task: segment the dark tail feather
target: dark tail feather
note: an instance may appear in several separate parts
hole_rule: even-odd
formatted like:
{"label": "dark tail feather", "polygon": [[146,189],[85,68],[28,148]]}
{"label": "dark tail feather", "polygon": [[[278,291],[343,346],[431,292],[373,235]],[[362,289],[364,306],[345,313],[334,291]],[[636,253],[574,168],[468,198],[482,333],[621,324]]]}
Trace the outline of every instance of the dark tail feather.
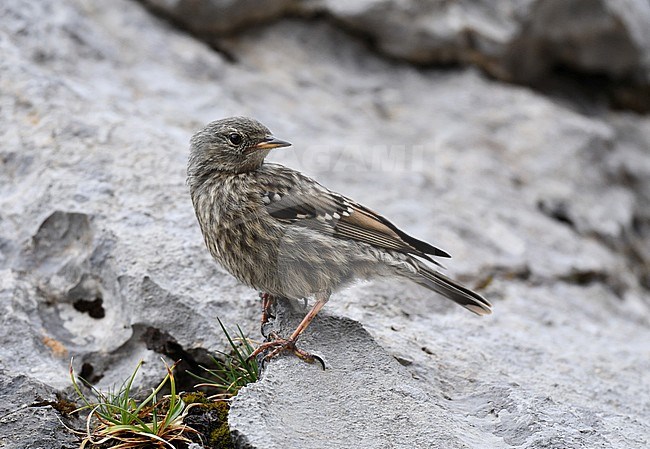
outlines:
{"label": "dark tail feather", "polygon": [[448,298],[474,313],[478,315],[486,315],[491,313],[491,304],[481,296],[442,274],[428,267],[423,264],[419,264],[419,273],[411,277],[415,282]]}

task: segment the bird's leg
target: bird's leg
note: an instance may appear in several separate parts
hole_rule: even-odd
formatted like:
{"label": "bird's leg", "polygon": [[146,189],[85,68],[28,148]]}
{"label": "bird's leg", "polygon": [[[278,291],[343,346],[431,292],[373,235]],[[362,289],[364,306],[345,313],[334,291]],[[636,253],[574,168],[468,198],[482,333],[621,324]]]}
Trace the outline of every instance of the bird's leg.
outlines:
{"label": "bird's leg", "polygon": [[262,344],[249,356],[250,360],[266,350],[272,351],[264,357],[268,360],[279,354],[283,351],[288,350],[292,351],[295,355],[308,362],[311,363],[317,358],[307,352],[296,347],[296,341],[313,320],[329,299],[330,292],[316,294],[316,302],[314,305],[288,339],[281,338],[275,333],[270,334],[273,340]]}
{"label": "bird's leg", "polygon": [[262,303],[262,309],[261,326],[263,327],[269,320],[269,318],[275,318],[271,312],[271,308],[272,308],[275,297],[269,293],[260,292],[260,296]]}

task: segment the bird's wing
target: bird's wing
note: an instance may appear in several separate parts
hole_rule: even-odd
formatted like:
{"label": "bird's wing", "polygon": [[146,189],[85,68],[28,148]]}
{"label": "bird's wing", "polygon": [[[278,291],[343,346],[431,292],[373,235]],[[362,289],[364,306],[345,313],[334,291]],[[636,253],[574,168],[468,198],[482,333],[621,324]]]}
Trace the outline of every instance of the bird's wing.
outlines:
{"label": "bird's wing", "polygon": [[268,213],[274,218],[284,223],[311,228],[341,238],[350,239],[380,247],[420,256],[435,263],[429,256],[450,257],[448,253],[427,243],[414,238],[403,232],[382,216],[352,200],[329,190],[309,178],[294,172],[294,182],[271,182],[264,184],[262,200]]}

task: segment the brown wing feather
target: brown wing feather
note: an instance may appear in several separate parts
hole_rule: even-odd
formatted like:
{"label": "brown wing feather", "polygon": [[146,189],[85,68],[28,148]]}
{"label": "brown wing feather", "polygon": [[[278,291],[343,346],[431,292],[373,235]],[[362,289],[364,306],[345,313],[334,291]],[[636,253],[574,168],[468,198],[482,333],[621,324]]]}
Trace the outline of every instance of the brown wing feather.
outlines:
{"label": "brown wing feather", "polygon": [[355,212],[359,212],[369,218],[378,225],[382,225],[392,233],[395,235],[395,238],[403,242],[419,252],[439,257],[451,258],[451,256],[446,252],[438,248],[423,241],[417,239],[409,235],[402,231],[384,217],[365,207],[355,202],[353,206]]}
{"label": "brown wing feather", "polygon": [[365,214],[360,210],[356,208],[352,208],[355,210],[348,216],[343,216],[340,221],[345,222],[363,229],[372,230],[384,234],[393,239],[403,242],[397,234],[391,229],[371,216]]}

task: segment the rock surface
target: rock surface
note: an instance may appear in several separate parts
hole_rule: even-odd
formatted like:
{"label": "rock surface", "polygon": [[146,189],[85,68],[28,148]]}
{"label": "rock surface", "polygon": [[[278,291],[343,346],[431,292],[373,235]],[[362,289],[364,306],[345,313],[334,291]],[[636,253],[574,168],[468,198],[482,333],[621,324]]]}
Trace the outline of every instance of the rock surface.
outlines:
{"label": "rock surface", "polygon": [[[269,365],[262,382],[249,385],[236,398],[230,413],[231,430],[238,447],[288,448],[358,447],[363,448],[405,447],[441,447],[450,448],[465,447],[463,441],[477,436],[458,432],[463,426],[463,420],[448,415],[440,403],[446,401],[440,394],[427,391],[398,361],[377,344],[359,323],[348,319],[327,316],[320,318],[310,334],[318,338],[306,337],[301,343],[323,359],[327,368],[323,370],[318,362],[309,366],[295,357],[283,357]],[[276,330],[290,334],[305,313],[282,304],[275,323]],[[376,395],[358,394],[364,391],[375,391]],[[287,379],[291,379],[292,386],[287,390]],[[286,394],[291,390],[304,394]],[[269,434],[268,429],[279,429]],[[251,416],[259,417],[251,421]]]}
{"label": "rock surface", "polygon": [[0,370],[0,424],[0,447],[8,447],[42,449],[58,448],[63,449],[71,449],[77,447],[75,435],[64,427],[62,418],[56,415],[62,406],[61,399],[53,388],[27,376]]}
{"label": "rock surface", "polygon": [[210,0],[206,1],[182,0],[178,1],[172,0],[143,0],[144,4],[156,11],[164,13],[187,28],[200,35],[221,35],[260,23],[271,21],[289,12],[298,3],[294,0],[266,0],[262,6],[257,0]]}
{"label": "rock surface", "polygon": [[[240,447],[363,447],[644,448],[648,446],[650,371],[650,122],[649,117],[577,104],[571,96],[559,98],[492,80],[472,68],[425,69],[375,55],[366,44],[339,27],[344,18],[366,18],[370,30],[391,30],[377,19],[402,23],[408,2],[318,2],[311,11],[326,8],[337,20],[316,17],[281,18],[296,5],[281,2],[269,17],[242,16],[243,30],[238,25],[212,43],[219,52],[152,15],[137,2],[42,1],[0,3],[0,369],[5,400],[0,418],[0,441],[7,447],[27,447],[10,430],[17,420],[45,414],[63,448],[71,442],[52,409],[27,407],[20,385],[28,385],[50,398],[58,391],[70,392],[68,364],[101,387],[125,378],[141,358],[147,362],[139,385],[149,387],[163,372],[159,358],[183,359],[189,370],[226,344],[215,317],[258,336],[258,298],[212,262],[203,246],[184,182],[188,140],[193,131],[212,119],[236,114],[253,115],[296,146],[271,156],[386,214],[402,229],[450,251],[449,273],[478,288],[495,304],[495,314],[481,320],[413,285],[385,279],[362,284],[336,294],[302,341],[305,348],[322,353],[330,365],[325,372],[286,356],[270,363],[261,381],[243,390],[232,407],[230,422]],[[585,70],[608,70],[612,77],[628,77],[648,69],[643,2],[585,2],[577,10],[593,4],[608,12],[598,30],[632,51],[575,45],[563,57]],[[498,15],[518,17],[542,3],[499,2],[500,8],[478,17],[493,39],[516,45],[518,29]],[[462,21],[457,2],[430,3],[446,9],[432,29],[449,37]],[[406,60],[414,42],[387,34],[376,37],[379,45],[400,47]],[[285,334],[299,317],[283,308],[274,325]],[[542,53],[536,62],[542,68],[557,65],[559,55]],[[547,17],[562,14],[564,2],[546,2]],[[451,55],[459,52],[454,42],[437,45]],[[502,55],[501,43],[489,51]],[[579,21],[598,20],[580,13]]]}
{"label": "rock surface", "polygon": [[559,0],[509,0],[497,2],[487,1],[434,1],[430,2],[373,0],[365,2],[347,2],[343,0],[324,0],[323,5],[328,12],[349,26],[369,34],[381,49],[390,55],[419,63],[475,63],[496,76],[530,82],[546,74],[557,65],[565,65],[578,71],[605,73],[617,78],[637,76],[648,81],[647,76],[650,72],[650,5],[643,1],[585,0],[566,2]]}
{"label": "rock surface", "polygon": [[[441,1],[393,0],[368,0],[351,2],[346,0],[322,0],[318,1],[276,0],[267,3],[265,8],[252,7],[249,1],[202,0],[189,2],[185,0],[141,0],[152,8],[218,45],[220,36],[247,29],[254,23],[277,21],[281,16],[325,17],[366,38],[371,45],[386,55],[421,65],[475,65],[497,79],[527,84],[553,91],[560,89],[566,96],[573,89],[588,89],[591,94],[604,95],[615,105],[648,112],[650,108],[650,4],[644,0],[583,0],[567,2],[562,0]],[[562,74],[566,71],[585,77],[585,83],[573,83]],[[602,83],[603,75],[614,83]],[[558,83],[570,85],[559,88]]]}

